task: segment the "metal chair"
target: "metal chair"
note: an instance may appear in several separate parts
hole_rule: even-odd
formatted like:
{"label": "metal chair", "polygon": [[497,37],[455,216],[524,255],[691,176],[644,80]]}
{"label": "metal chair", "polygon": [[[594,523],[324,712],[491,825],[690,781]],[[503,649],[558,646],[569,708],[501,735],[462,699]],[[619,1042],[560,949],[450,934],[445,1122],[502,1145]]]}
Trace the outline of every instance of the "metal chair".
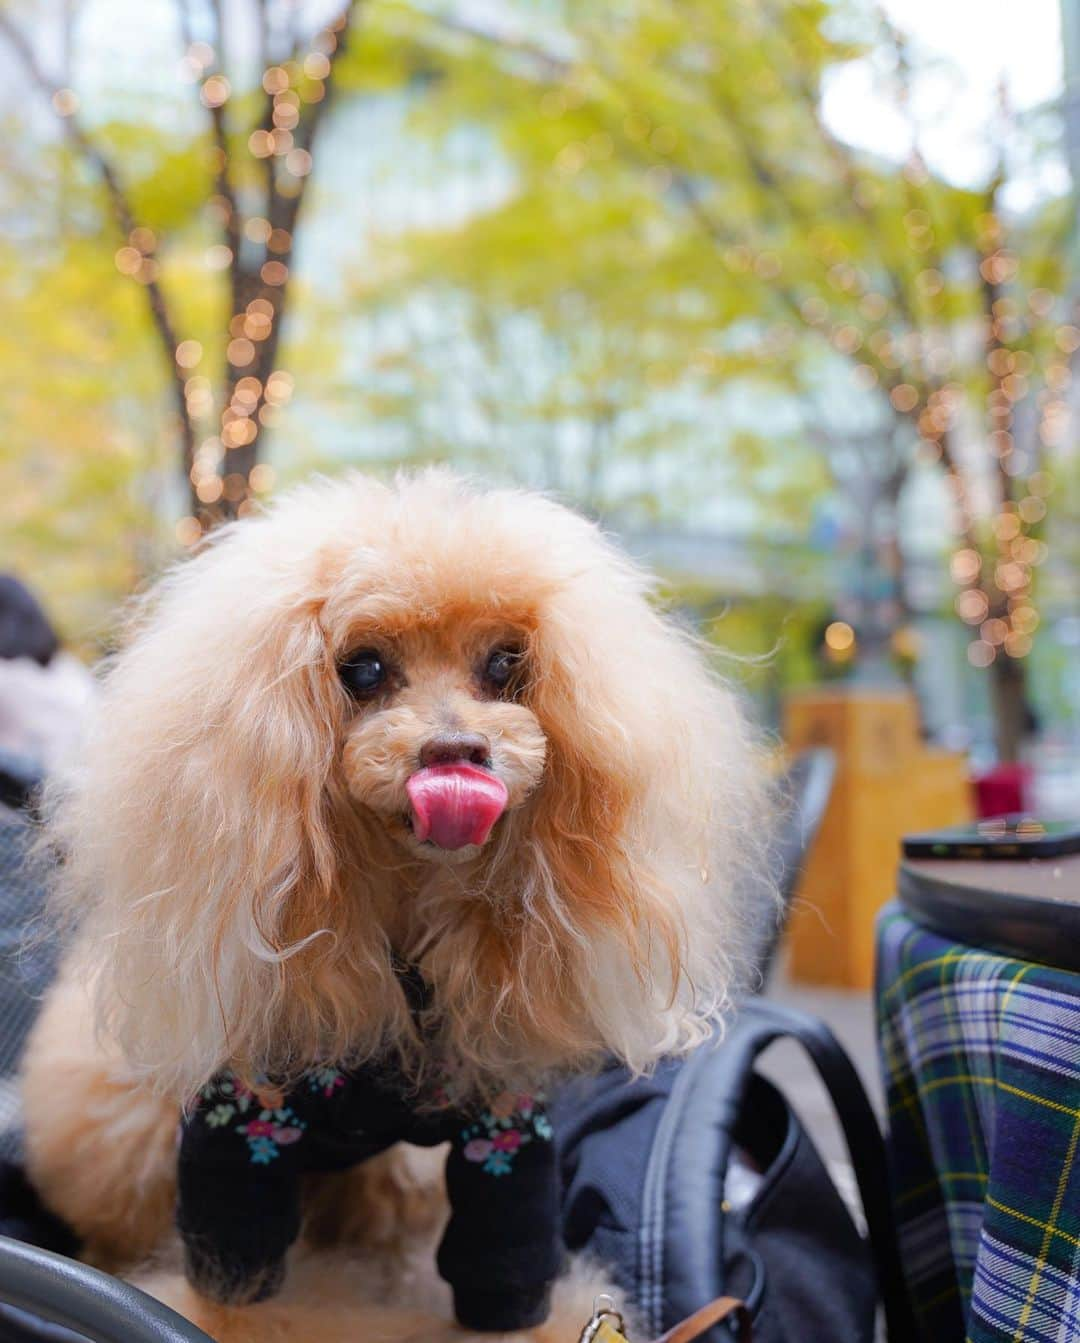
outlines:
{"label": "metal chair", "polygon": [[71,1259],[0,1236],[0,1337],[11,1343],[213,1343],[205,1333],[135,1287]]}
{"label": "metal chair", "polygon": [[774,849],[771,876],[780,892],[780,908],[760,932],[757,962],[759,975],[757,991],[761,992],[767,985],[797,886],[809,852],[827,809],[836,773],[836,759],[832,750],[823,746],[802,751],[792,761],[777,789],[784,809]]}

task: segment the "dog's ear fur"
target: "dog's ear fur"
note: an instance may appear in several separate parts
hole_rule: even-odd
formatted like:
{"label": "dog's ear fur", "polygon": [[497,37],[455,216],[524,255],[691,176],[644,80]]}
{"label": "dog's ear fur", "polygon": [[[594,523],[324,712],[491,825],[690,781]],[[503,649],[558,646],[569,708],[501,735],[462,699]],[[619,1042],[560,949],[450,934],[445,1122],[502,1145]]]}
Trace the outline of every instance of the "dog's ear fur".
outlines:
{"label": "dog's ear fur", "polygon": [[728,1001],[748,963],[748,873],[765,864],[766,791],[761,756],[730,691],[711,675],[703,647],[654,608],[650,579],[580,520],[579,568],[549,599],[533,639],[534,706],[549,741],[548,772],[533,829],[533,882],[559,892],[581,928],[578,959],[589,986],[584,1005],[606,1047],[635,1069],[701,1039]]}
{"label": "dog's ear fur", "polygon": [[[204,553],[172,570],[135,613],[129,643],[110,670],[78,768],[53,786],[46,798],[50,835],[65,857],[59,873],[59,899],[78,927],[79,953],[94,980],[100,1021],[134,1066],[143,1068],[158,1086],[186,1097],[225,1063],[256,1069],[266,1063],[267,1022],[280,1025],[273,1063],[288,1068],[290,1052],[314,1051],[350,1027],[335,1018],[334,994],[319,996],[310,975],[287,975],[287,961],[336,940],[344,903],[330,898],[337,881],[338,854],[325,793],[342,705],[318,616],[318,524],[290,545],[289,532],[255,520],[220,534]],[[371,955],[376,986],[382,961],[365,942],[375,931],[349,927],[351,956]]]}

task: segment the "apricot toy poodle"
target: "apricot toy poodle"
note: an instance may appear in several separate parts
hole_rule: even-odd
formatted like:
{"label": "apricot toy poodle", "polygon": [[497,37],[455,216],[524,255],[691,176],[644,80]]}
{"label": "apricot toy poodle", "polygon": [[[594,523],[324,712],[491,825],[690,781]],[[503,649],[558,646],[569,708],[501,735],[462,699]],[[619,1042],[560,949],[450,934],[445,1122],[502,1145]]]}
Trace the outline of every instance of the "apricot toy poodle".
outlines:
{"label": "apricot toy poodle", "polygon": [[80,755],[47,797],[51,841],[62,851],[57,900],[72,928],[69,953],[29,1043],[23,1080],[29,1172],[44,1201],[77,1231],[88,1261],[131,1276],[223,1342],[366,1343],[515,1332],[533,1340],[573,1340],[601,1283],[595,1268],[562,1263],[554,1141],[543,1095],[559,1079],[616,1058],[635,1071],[701,1042],[727,1004],[748,954],[738,874],[762,863],[764,790],[758,752],[729,692],[711,676],[698,644],[655,610],[650,580],[585,519],[535,493],[479,488],[434,470],[385,484],[360,476],[312,484],[212,537],[200,554],[176,566],[136,609]]}

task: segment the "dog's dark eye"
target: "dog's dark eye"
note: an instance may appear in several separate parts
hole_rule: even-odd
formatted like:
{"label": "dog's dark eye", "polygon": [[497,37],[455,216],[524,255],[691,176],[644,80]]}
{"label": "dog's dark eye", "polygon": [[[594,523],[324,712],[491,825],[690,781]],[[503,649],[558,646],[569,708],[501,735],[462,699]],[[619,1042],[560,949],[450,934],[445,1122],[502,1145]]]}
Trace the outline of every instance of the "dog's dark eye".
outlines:
{"label": "dog's dark eye", "polygon": [[366,698],[375,692],[384,684],[387,674],[386,665],[378,652],[370,649],[364,649],[351,654],[338,665],[339,676],[346,690],[355,698]]}
{"label": "dog's dark eye", "polygon": [[520,666],[522,657],[520,650],[512,648],[501,647],[495,649],[489,654],[484,669],[483,678],[488,687],[497,692],[503,692],[511,685]]}

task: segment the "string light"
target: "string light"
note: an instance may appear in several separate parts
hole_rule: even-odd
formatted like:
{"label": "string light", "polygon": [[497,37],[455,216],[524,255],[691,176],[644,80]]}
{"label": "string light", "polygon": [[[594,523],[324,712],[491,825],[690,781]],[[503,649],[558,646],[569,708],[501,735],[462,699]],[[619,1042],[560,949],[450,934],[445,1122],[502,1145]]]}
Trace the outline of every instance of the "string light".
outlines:
{"label": "string light", "polygon": [[242,329],[245,336],[252,341],[263,341],[270,335],[272,328],[272,320],[270,316],[260,312],[253,313],[249,312],[242,320]]}
{"label": "string light", "polygon": [[954,605],[957,613],[964,622],[973,625],[980,625],[986,618],[989,608],[989,601],[985,593],[975,588],[968,588],[957,595]]}
{"label": "string light", "polygon": [[214,49],[210,44],[202,41],[196,41],[189,46],[186,53],[186,59],[199,68],[200,72],[211,66],[215,61],[216,57]]}
{"label": "string light", "polygon": [[212,391],[209,379],[202,376],[195,376],[187,379],[184,385],[186,403],[189,417],[193,421],[198,420],[209,413],[212,405]]}
{"label": "string light", "polygon": [[[277,368],[263,382],[254,372],[260,350],[273,335],[278,316],[278,291],[287,283],[294,238],[288,229],[273,226],[265,215],[253,214],[235,223],[245,240],[266,250],[255,266],[264,291],[230,316],[225,356],[233,377],[217,422],[218,432],[202,439],[193,455],[190,477],[198,507],[175,526],[179,544],[193,547],[213,523],[223,502],[243,517],[259,508],[252,494],[264,494],[273,488],[276,473],[266,463],[257,463],[243,471],[228,468],[229,455],[253,445],[261,427],[272,424],[293,393],[293,378]],[[317,33],[306,56],[266,68],[260,82],[271,101],[269,124],[252,130],[246,144],[253,158],[282,160],[282,170],[270,172],[271,196],[296,198],[313,166],[312,153],[294,140],[306,106],[324,99],[333,56],[346,21],[345,15]],[[175,345],[174,362],[184,378],[183,391],[189,422],[205,421],[215,405],[210,379],[194,373],[205,353],[201,342],[189,338]],[[234,95],[227,76],[213,70],[216,54],[206,43],[192,43],[183,57],[182,76],[199,81],[199,98],[205,107],[216,112]],[[135,229],[114,258],[119,271],[146,282],[157,277],[156,238],[149,229]],[[204,260],[208,269],[224,271],[237,262],[232,247],[222,242],[205,249]],[[209,217],[224,228],[232,223],[234,204],[227,194],[217,194],[206,203]],[[228,170],[226,154],[219,144],[207,153],[211,171],[219,177]],[[674,152],[678,134],[658,128],[653,148],[658,152]],[[581,149],[582,153],[604,153],[601,141]]]}
{"label": "string light", "polygon": [[191,547],[200,539],[203,533],[202,527],[198,519],[193,516],[185,516],[178,521],[175,528],[175,534],[179,543],[186,547]]}
{"label": "string light", "polygon": [[959,584],[968,584],[974,582],[980,572],[982,565],[982,557],[975,549],[967,548],[959,551],[954,554],[951,561],[950,567],[953,580]]}
{"label": "string light", "polygon": [[283,405],[290,400],[294,389],[294,380],[290,374],[282,370],[276,370],[269,375],[266,386],[266,400],[273,404]]}
{"label": "string light", "polygon": [[288,277],[288,267],[279,261],[268,261],[261,266],[260,275],[265,284],[272,287],[276,287],[284,285]]}
{"label": "string light", "polygon": [[203,476],[195,484],[196,497],[202,502],[208,504],[216,503],[223,495],[223,484],[220,477],[215,473]]}
{"label": "string light", "polygon": [[1059,349],[1068,354],[1075,352],[1080,346],[1080,328],[1066,324],[1058,327],[1054,335],[1055,343]]}
{"label": "string light", "polygon": [[229,81],[224,75],[216,74],[206,79],[200,90],[200,99],[206,107],[213,109],[223,106],[230,96],[231,88]]}
{"label": "string light", "polygon": [[52,107],[57,115],[64,118],[72,116],[79,110],[80,102],[77,94],[71,88],[60,88],[54,92],[51,99]]}
{"label": "string light", "polygon": [[135,248],[128,245],[117,250],[114,257],[114,262],[118,271],[126,275],[133,276],[138,272],[143,260],[142,254]]}
{"label": "string light", "polygon": [[855,632],[851,625],[842,621],[836,621],[829,624],[825,631],[824,638],[827,647],[837,653],[843,653],[852,649],[855,643]]}
{"label": "string light", "polygon": [[175,361],[180,368],[189,369],[198,365],[203,355],[203,347],[197,340],[189,339],[178,343],[175,354]]}
{"label": "string light", "polygon": [[252,216],[247,219],[244,225],[244,234],[252,243],[265,244],[272,231],[272,227],[268,220],[260,216]]}
{"label": "string light", "polygon": [[255,356],[255,348],[253,342],[244,337],[239,337],[230,341],[226,348],[226,356],[229,363],[236,367],[245,367],[253,361]]}

